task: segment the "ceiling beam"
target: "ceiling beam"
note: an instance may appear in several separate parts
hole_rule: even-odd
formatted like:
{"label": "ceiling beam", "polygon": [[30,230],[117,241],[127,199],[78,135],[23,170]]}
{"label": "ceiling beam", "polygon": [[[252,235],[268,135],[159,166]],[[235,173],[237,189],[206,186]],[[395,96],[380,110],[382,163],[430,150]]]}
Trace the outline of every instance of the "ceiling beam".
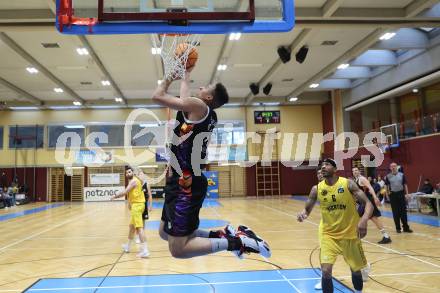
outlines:
{"label": "ceiling beam", "polygon": [[46,9],[22,9],[20,10],[0,10],[0,23],[5,23],[28,22],[36,22],[34,23],[43,22],[49,22],[53,21],[55,16],[50,10]]}
{"label": "ceiling beam", "polygon": [[439,0],[414,0],[413,2],[408,5],[405,9],[407,18],[416,16],[425,10],[430,8],[439,2],[437,1]]}
{"label": "ceiling beam", "polygon": [[124,104],[127,105],[127,99],[120,89],[110,73],[108,71],[95,51],[85,36],[78,36],[79,39],[83,46],[88,50],[90,55],[102,73],[105,77],[107,79],[110,81],[111,85],[116,92],[119,98],[122,98]]}
{"label": "ceiling beam", "polygon": [[0,84],[19,94],[21,96],[30,102],[34,105],[39,106],[43,106],[45,103],[41,100],[27,92],[23,90],[15,85],[0,77]]}
{"label": "ceiling beam", "polygon": [[[158,80],[162,80],[164,77],[164,67],[162,59],[163,58],[159,55],[157,55],[159,58],[154,57],[155,70],[156,76]],[[149,43],[151,47],[151,48],[156,47],[161,45],[161,40],[159,39],[159,35],[153,34],[151,34],[149,39]],[[151,51],[146,54],[152,54]]]}
{"label": "ceiling beam", "polygon": [[58,86],[60,87],[76,101],[81,102],[83,106],[87,102],[77,94],[69,87],[53,74],[44,66],[22,48],[13,40],[6,34],[0,31],[0,40],[24,59],[37,69],[48,78]]}
{"label": "ceiling beam", "polygon": [[[226,57],[228,53],[232,50],[232,44],[234,41],[229,40],[229,34],[225,34],[224,37],[220,51],[217,57],[217,59],[211,74],[210,79],[210,84],[214,82],[215,78],[217,77],[219,73],[217,69],[218,65],[222,63],[227,57]],[[246,1],[239,1],[239,3],[235,6],[234,10],[237,11],[243,11],[247,9],[247,5]]]}
{"label": "ceiling beam", "polygon": [[319,86],[315,89],[309,91],[311,91],[333,90],[334,89],[350,89],[352,85],[352,82],[348,79],[325,79],[320,81]]}
{"label": "ceiling beam", "polygon": [[[295,52],[305,43],[307,39],[310,35],[311,31],[310,29],[303,29],[299,34],[293,41],[289,46],[291,52]],[[265,74],[258,82],[259,85],[263,84],[268,81],[273,74],[277,71],[279,67],[283,64],[280,58],[277,58],[276,62],[273,64]],[[250,91],[246,97],[245,98],[246,102],[244,103],[249,104],[250,104],[254,98],[255,97]],[[294,62],[293,60],[290,62]]]}
{"label": "ceiling beam", "polygon": [[425,32],[423,32],[420,30],[408,28],[404,28],[397,31],[395,36],[392,39],[384,41],[380,41],[374,46],[371,48],[378,49],[394,50],[403,49],[423,49],[427,48],[430,44],[430,40]]}
{"label": "ceiling beam", "polygon": [[325,67],[300,86],[298,87],[286,96],[286,99],[292,96],[297,96],[303,92],[304,90],[308,89],[310,84],[314,83],[321,80],[325,77],[334,72],[337,67],[341,64],[346,62],[351,59],[363,52],[376,42],[379,37],[383,34],[385,30],[381,29],[376,29],[365,38],[350,49],[334,61]]}
{"label": "ceiling beam", "polygon": [[327,78],[330,79],[352,79],[365,78],[369,78],[371,75],[371,69],[368,67],[355,66],[351,66],[345,69],[338,69],[334,74]]}
{"label": "ceiling beam", "polygon": [[351,63],[352,66],[374,66],[372,67],[381,66],[394,66],[398,64],[397,56],[393,51],[387,50],[373,50],[371,49],[366,51],[354,59]]}
{"label": "ceiling beam", "polygon": [[322,17],[326,18],[330,17],[335,13],[345,0],[327,0],[325,4],[323,5],[322,10]]}

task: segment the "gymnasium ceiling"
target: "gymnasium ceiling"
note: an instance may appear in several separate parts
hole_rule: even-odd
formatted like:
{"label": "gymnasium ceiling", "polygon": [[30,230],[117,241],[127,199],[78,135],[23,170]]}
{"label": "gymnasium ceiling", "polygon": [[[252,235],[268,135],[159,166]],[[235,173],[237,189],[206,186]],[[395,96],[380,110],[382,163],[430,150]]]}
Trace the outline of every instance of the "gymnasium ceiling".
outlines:
{"label": "gymnasium ceiling", "polygon": [[[204,35],[199,51],[200,60],[192,76],[194,88],[216,81],[222,81],[229,89],[232,105],[263,103],[270,106],[274,103],[293,104],[320,104],[328,101],[328,91],[335,88],[348,89],[398,64],[403,60],[434,45],[432,40],[439,32],[440,0],[295,0],[297,27],[289,33],[244,35],[237,41],[230,41],[227,35]],[[11,109],[25,109],[32,107],[60,109],[67,108],[102,108],[137,107],[151,104],[151,95],[162,75],[162,65],[159,56],[151,53],[153,44],[151,35],[89,36],[85,37],[60,35],[53,26],[55,6],[53,0],[26,0],[22,1],[0,1],[0,103]],[[263,95],[262,90],[256,97],[250,93],[249,84],[255,82],[260,83],[262,89],[269,81],[273,84],[270,96]],[[286,64],[278,62],[277,48],[282,45],[292,47],[292,61]],[[295,54],[305,44],[311,49],[304,63],[300,64],[295,61]],[[384,41],[378,39],[386,32],[396,33],[393,39]],[[77,48],[88,48],[89,55],[78,55]],[[217,71],[218,64],[229,65],[226,71]],[[32,67],[39,72],[33,75],[25,69]],[[57,44],[57,48],[45,48],[42,44]],[[351,65],[345,69],[337,69],[343,63]],[[297,102],[289,102],[290,97],[299,97]],[[109,80],[111,85],[102,85],[103,80]],[[319,84],[315,89],[309,88],[312,83]],[[56,93],[54,88],[61,88],[64,92]],[[82,106],[73,106],[74,101],[80,102]]]}

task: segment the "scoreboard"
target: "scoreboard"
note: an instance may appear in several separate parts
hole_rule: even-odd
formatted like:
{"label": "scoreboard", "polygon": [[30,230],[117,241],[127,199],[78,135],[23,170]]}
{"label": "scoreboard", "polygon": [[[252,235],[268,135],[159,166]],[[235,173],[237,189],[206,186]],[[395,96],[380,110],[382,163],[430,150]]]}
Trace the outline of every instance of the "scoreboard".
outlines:
{"label": "scoreboard", "polygon": [[257,124],[279,124],[280,122],[280,111],[254,111],[254,123]]}

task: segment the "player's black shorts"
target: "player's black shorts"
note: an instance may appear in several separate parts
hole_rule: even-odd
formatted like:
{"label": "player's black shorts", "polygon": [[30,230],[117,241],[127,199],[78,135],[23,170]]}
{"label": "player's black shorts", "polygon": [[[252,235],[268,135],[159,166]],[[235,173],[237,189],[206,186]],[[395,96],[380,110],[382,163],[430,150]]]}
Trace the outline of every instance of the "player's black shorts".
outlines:
{"label": "player's black shorts", "polygon": [[[381,213],[376,204],[372,195],[368,193],[367,192],[367,197],[373,206],[373,212],[371,216],[372,217],[381,217]],[[360,204],[357,209],[360,216],[361,216],[364,214],[365,206],[364,204]]]}
{"label": "player's black shorts", "polygon": [[168,177],[165,189],[165,201],[162,213],[162,221],[164,221],[164,231],[171,236],[180,237],[191,235],[199,226],[199,212],[205,198],[207,190],[207,180],[204,175],[200,176],[189,175],[188,177],[182,178],[177,175],[173,175],[172,177]]}

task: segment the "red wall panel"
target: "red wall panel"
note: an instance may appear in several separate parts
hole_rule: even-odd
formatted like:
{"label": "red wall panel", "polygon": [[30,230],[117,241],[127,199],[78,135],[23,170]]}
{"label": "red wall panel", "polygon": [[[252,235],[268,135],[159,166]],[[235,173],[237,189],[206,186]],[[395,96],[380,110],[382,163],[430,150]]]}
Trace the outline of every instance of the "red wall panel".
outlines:
{"label": "red wall panel", "polygon": [[35,199],[33,198],[34,192],[34,168],[10,168],[0,169],[0,172],[5,172],[7,176],[7,182],[9,186],[14,178],[14,173],[18,178],[19,187],[26,184],[29,190],[28,195],[32,201],[47,201],[47,168],[40,167],[35,169]]}
{"label": "red wall panel", "polygon": [[[434,185],[440,182],[440,171],[439,173],[440,159],[439,153],[440,147],[440,135],[433,135],[435,136],[420,137],[400,142],[400,147],[392,149],[391,151],[386,154],[383,162],[377,169],[377,175],[384,175],[389,173],[389,167],[390,163],[395,162],[403,167],[404,172],[408,182],[409,192],[416,192],[419,185],[420,176],[423,184],[424,178],[429,178]],[[344,170],[340,172],[341,176],[351,176],[351,163],[352,159],[344,160]],[[370,153],[364,148],[361,148],[353,159],[358,159],[361,155],[365,155]]]}
{"label": "red wall panel", "polygon": [[[330,102],[325,103],[327,104],[322,105],[322,112],[323,130],[323,134],[326,134],[334,131],[333,126],[333,112],[332,103]],[[329,142],[325,142],[323,152],[329,156],[334,152],[334,143],[335,142],[331,141]]]}

